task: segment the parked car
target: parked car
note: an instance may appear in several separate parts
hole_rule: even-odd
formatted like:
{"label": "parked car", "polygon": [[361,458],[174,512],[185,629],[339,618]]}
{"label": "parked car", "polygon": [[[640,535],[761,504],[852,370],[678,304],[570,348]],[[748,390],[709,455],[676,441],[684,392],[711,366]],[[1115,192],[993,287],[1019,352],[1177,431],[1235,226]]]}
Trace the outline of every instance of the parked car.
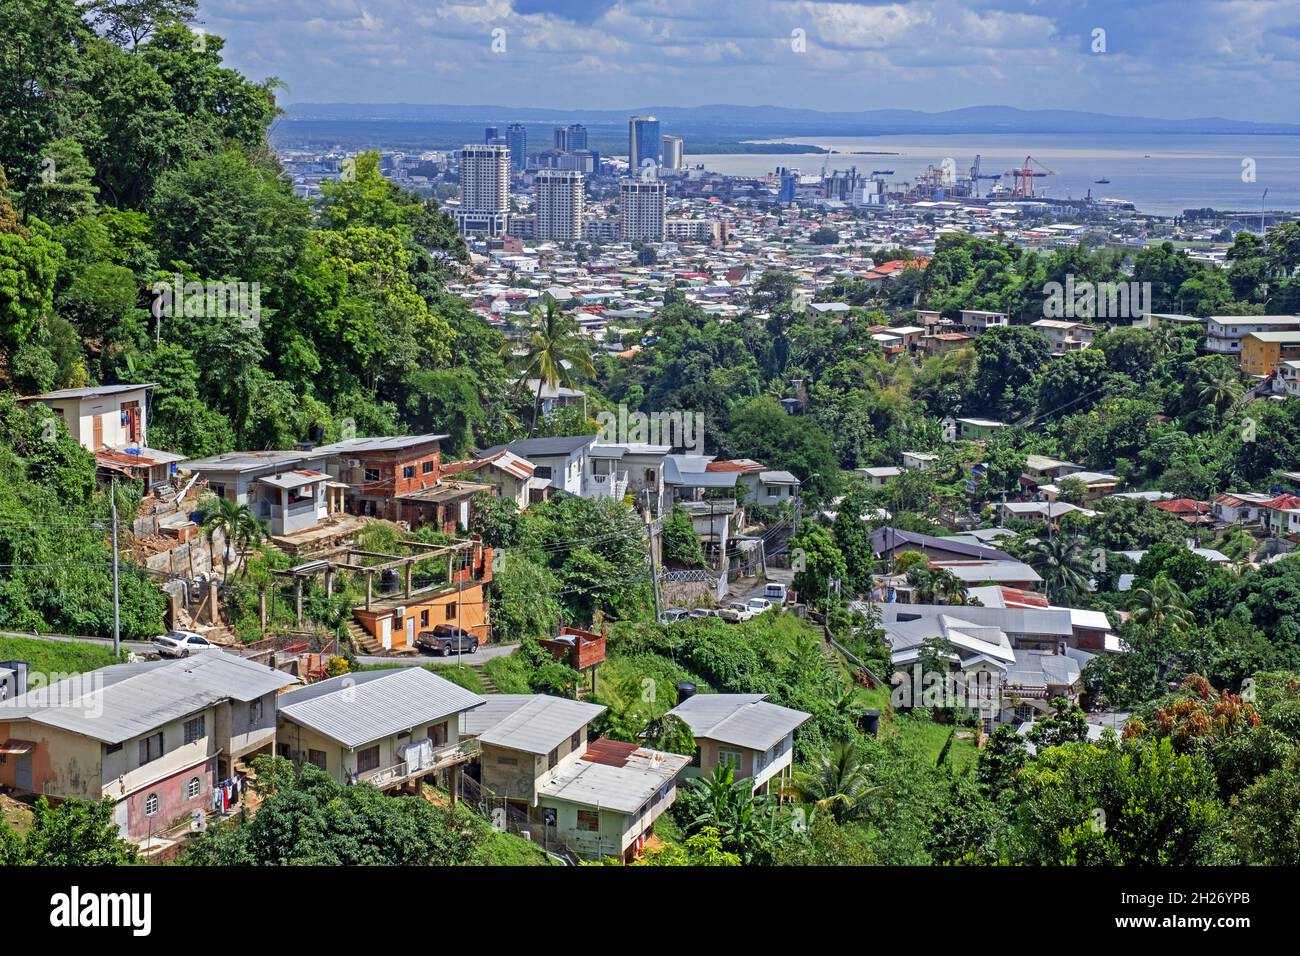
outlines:
{"label": "parked car", "polygon": [[778,604],[785,604],[787,597],[787,589],[784,584],[769,582],[764,589],[764,597]]}
{"label": "parked car", "polygon": [[430,631],[420,631],[415,643],[418,649],[447,656],[453,653],[475,653],[479,645],[478,638],[467,630],[453,625],[439,624]]}
{"label": "parked car", "polygon": [[770,610],[773,606],[771,602],[765,598],[761,598],[756,597],[750,599],[746,602],[748,607],[755,615]]}
{"label": "parked car", "polygon": [[681,608],[667,608],[663,614],[663,619],[665,623],[672,623],[684,619],[688,617],[688,610]]}
{"label": "parked car", "polygon": [[702,608],[695,608],[690,610],[687,618],[694,619],[698,619],[718,616],[718,612],[712,609]]}
{"label": "parked car", "polygon": [[729,622],[737,623],[749,620],[754,617],[756,612],[743,602],[730,602],[726,607],[719,610],[718,616]]}
{"label": "parked car", "polygon": [[202,651],[221,650],[220,646],[195,633],[187,631],[170,631],[165,634],[157,637],[152,642],[156,650],[161,656],[174,657],[187,657],[196,652]]}

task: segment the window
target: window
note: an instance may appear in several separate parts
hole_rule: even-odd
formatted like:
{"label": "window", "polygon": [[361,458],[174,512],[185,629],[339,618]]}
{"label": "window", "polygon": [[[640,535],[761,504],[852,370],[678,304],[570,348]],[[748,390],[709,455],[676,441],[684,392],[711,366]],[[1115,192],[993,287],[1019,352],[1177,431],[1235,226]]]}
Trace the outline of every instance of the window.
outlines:
{"label": "window", "polygon": [[184,743],[188,744],[197,741],[205,736],[205,719],[203,715],[184,722]]}
{"label": "window", "polygon": [[379,765],[379,746],[374,746],[361,751],[357,755],[357,773],[363,773],[378,769]]}
{"label": "window", "polygon": [[741,766],[741,753],[724,750],[718,750],[718,765],[730,762],[734,769],[738,771]]}
{"label": "window", "polygon": [[647,484],[655,485],[656,479],[656,469],[645,469],[645,480]]}
{"label": "window", "polygon": [[599,812],[586,810],[577,810],[577,828],[580,831],[593,832],[598,832],[600,828]]}
{"label": "window", "polygon": [[363,474],[363,478],[365,482],[378,482],[380,479],[380,470],[377,468],[365,468]]}
{"label": "window", "polygon": [[250,702],[249,707],[249,723],[255,723],[259,721],[263,718],[264,711],[263,706],[264,702],[261,699]]}
{"label": "window", "polygon": [[576,751],[581,745],[582,732],[580,728],[570,737],[570,745],[571,751]]}
{"label": "window", "polygon": [[144,804],[144,812],[146,816],[152,816],[158,814],[160,803],[157,793],[151,793],[146,798]]}
{"label": "window", "polygon": [[410,479],[414,478],[416,473],[415,466],[410,465],[408,466],[404,466],[402,470],[402,477],[406,479]]}
{"label": "window", "polygon": [[434,470],[435,464],[433,460],[427,460],[421,463],[421,470],[422,474],[431,474]]}
{"label": "window", "polygon": [[550,480],[552,477],[552,468],[549,466],[537,466],[534,471],[534,476],[541,479]]}
{"label": "window", "polygon": [[453,602],[446,605],[446,620],[454,620],[457,616],[457,603]]}
{"label": "window", "polygon": [[107,745],[106,749],[106,753],[116,753],[122,751],[122,745],[121,742]]}
{"label": "window", "polygon": [[185,799],[193,799],[198,797],[201,791],[201,783],[199,777],[193,777],[188,782],[185,789]]}
{"label": "window", "polygon": [[139,763],[143,765],[161,757],[163,752],[163,733],[159,732],[139,741]]}
{"label": "window", "polygon": [[439,747],[448,743],[448,724],[444,722],[431,726],[427,730],[427,737],[435,747]]}
{"label": "window", "polygon": [[426,627],[429,625],[429,612],[427,608],[420,611],[420,627]]}
{"label": "window", "polygon": [[552,769],[557,765],[559,753],[558,754],[558,747],[548,753],[548,769]]}
{"label": "window", "polygon": [[518,767],[518,759],[513,757],[497,756],[496,761],[499,765],[505,766]]}
{"label": "window", "polygon": [[308,763],[323,771],[327,769],[326,765],[327,761],[326,752],[321,750],[309,749],[307,759]]}

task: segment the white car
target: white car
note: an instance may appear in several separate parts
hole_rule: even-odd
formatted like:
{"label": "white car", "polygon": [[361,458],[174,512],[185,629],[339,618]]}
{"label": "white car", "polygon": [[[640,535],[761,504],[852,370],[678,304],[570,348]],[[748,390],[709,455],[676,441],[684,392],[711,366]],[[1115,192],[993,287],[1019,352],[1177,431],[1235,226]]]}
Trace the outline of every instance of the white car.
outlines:
{"label": "white car", "polygon": [[207,640],[196,633],[185,631],[172,631],[157,637],[153,641],[154,647],[161,656],[176,657],[186,657],[196,652],[202,651],[221,650],[220,646]]}
{"label": "white car", "polygon": [[759,614],[769,610],[773,607],[772,603],[764,598],[759,598],[755,597],[748,600],[747,605],[753,614]]}
{"label": "white car", "polygon": [[746,604],[741,602],[731,602],[724,608],[719,611],[719,616],[728,621],[735,623],[749,620],[754,617],[757,612]]}
{"label": "white car", "polygon": [[764,587],[764,597],[778,604],[784,604],[787,598],[787,589],[785,585],[780,583],[770,582]]}
{"label": "white car", "polygon": [[696,608],[689,610],[688,619],[699,619],[718,616],[717,611],[712,609],[702,608]]}

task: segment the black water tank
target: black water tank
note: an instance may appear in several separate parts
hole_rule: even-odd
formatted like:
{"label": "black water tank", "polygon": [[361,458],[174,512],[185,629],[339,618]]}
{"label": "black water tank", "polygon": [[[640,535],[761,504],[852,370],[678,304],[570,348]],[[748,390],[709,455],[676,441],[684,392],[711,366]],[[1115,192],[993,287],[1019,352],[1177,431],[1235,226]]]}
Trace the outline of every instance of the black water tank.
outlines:
{"label": "black water tank", "polygon": [[878,736],[878,732],[880,712],[878,709],[867,709],[863,715],[860,722],[864,733],[873,737]]}
{"label": "black water tank", "polygon": [[677,683],[675,686],[679,703],[694,696],[696,692],[696,686],[695,682],[683,681]]}

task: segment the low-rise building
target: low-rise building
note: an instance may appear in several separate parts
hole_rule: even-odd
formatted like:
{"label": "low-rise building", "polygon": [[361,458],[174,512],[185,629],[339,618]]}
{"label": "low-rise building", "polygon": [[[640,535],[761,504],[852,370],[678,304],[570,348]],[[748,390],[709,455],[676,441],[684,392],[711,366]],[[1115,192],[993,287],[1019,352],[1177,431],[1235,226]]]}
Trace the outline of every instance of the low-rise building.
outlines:
{"label": "low-rise building", "polygon": [[712,774],[720,764],[731,763],[735,780],[751,780],[754,793],[770,793],[791,775],[794,732],[812,715],[765,701],[767,694],[698,694],[683,700],[667,714],[682,720],[692,731],[697,746],[696,755],[682,774],[687,777]]}
{"label": "low-rise building", "polygon": [[220,650],[208,650],[186,658],[114,665],[31,690],[0,705],[0,785],[19,792],[114,803],[114,820],[121,836],[138,842],[163,833],[211,806],[214,786],[246,769],[244,762],[255,754],[272,754],[276,738],[277,692],[299,681],[295,677]]}

